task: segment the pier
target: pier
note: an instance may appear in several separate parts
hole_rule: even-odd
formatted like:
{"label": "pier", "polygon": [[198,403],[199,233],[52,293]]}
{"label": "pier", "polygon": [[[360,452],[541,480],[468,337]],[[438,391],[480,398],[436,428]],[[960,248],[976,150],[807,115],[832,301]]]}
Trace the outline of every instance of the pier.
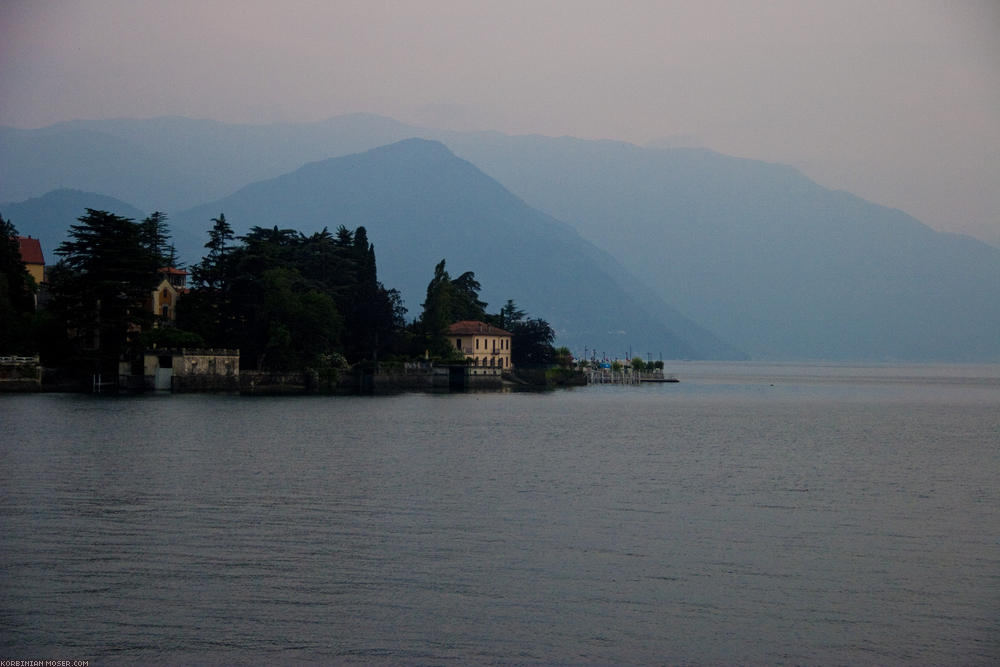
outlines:
{"label": "pier", "polygon": [[608,368],[591,368],[586,370],[588,384],[607,384],[638,385],[644,383],[677,383],[678,379],[672,375],[665,375],[661,369],[653,370],[637,371],[630,367],[626,367],[619,370]]}

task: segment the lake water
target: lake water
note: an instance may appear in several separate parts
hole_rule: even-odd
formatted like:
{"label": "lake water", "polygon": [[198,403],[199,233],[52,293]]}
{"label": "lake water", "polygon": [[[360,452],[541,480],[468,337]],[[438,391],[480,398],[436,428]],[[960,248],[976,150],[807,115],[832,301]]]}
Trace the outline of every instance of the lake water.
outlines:
{"label": "lake water", "polygon": [[570,663],[575,664],[996,664],[1000,659],[1000,366],[878,366],[681,363],[670,367],[680,385],[599,386],[542,393],[409,394],[381,397],[150,396],[116,399],[69,395],[0,396],[0,659],[91,660],[91,664],[375,663],[388,664]]}

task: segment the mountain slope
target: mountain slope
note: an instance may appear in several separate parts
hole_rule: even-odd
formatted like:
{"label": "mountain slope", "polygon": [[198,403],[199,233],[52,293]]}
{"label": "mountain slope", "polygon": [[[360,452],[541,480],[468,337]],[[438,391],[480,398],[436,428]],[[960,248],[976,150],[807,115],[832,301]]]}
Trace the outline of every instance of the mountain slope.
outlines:
{"label": "mountain slope", "polygon": [[[99,132],[165,166],[165,174],[129,186],[107,191],[145,207],[143,189],[158,188],[157,200],[204,201],[184,194],[185,187],[171,187],[169,173],[182,174],[221,197],[245,182],[278,176],[308,161],[375,147],[412,135],[439,140],[533,207],[572,225],[585,238],[606,251],[652,291],[653,298],[673,306],[759,359],[925,360],[1000,360],[1000,300],[993,295],[1000,280],[1000,250],[972,239],[937,233],[905,214],[822,188],[789,167],[720,155],[707,150],[642,148],[621,142],[480,133],[456,133],[409,127],[378,116],[354,115],[301,125],[237,126],[184,119],[153,119],[141,121],[82,121],[29,132],[39,141],[26,147],[40,169],[59,170],[62,185],[79,187],[97,172],[120,170],[109,150],[67,160],[45,132]],[[9,162],[4,134],[0,131],[0,157]],[[6,182],[0,177],[0,199],[8,199]]]}
{"label": "mountain slope", "polygon": [[762,359],[934,360],[1000,360],[1000,250],[974,239],[936,232],[902,212],[871,204],[850,194],[822,188],[789,167],[729,157],[698,149],[650,150],[622,144],[528,137],[499,141],[503,149],[469,139],[462,152],[534,206],[574,223],[579,232],[624,262],[641,281],[660,288],[681,311]]}
{"label": "mountain slope", "polygon": [[53,126],[36,130],[19,130],[0,127],[0,201],[17,201],[40,196],[52,190],[69,189],[103,193],[124,201],[130,201],[147,210],[168,210],[184,202],[187,207],[193,202],[204,201],[212,192],[203,175],[191,170],[170,167],[162,157],[163,149],[154,145],[151,151],[111,132],[98,131],[88,127],[68,128]]}
{"label": "mountain slope", "polygon": [[60,189],[47,193],[41,197],[29,199],[21,202],[12,202],[0,204],[0,214],[13,223],[21,235],[27,235],[40,239],[46,264],[55,264],[59,259],[54,250],[67,238],[68,229],[89,208],[108,211],[119,215],[138,220],[146,215],[129,204],[108,196],[76,190]]}
{"label": "mountain slope", "polygon": [[390,119],[368,114],[356,114],[314,123],[257,125],[233,125],[215,121],[174,117],[68,121],[34,131],[0,127],[0,201],[15,201],[38,196],[56,188],[71,188],[106,193],[149,210],[179,210],[229,195],[246,184],[288,173],[305,163],[358,152],[415,136],[414,129]]}
{"label": "mountain slope", "polygon": [[224,199],[177,214],[171,222],[179,250],[189,262],[200,256],[210,219],[222,212],[239,233],[254,225],[288,227],[308,233],[327,228],[365,226],[377,252],[380,277],[387,286],[399,288],[412,315],[417,315],[435,264],[444,257],[453,276],[472,269],[483,286],[482,297],[495,309],[511,298],[531,314],[547,318],[557,331],[559,341],[582,353],[584,347],[619,356],[631,349],[672,358],[734,358],[742,355],[661,302],[640,303],[640,286],[612,259],[580,238],[571,227],[528,207],[493,180],[437,142],[412,139],[359,154],[312,163],[284,176],[252,184]]}

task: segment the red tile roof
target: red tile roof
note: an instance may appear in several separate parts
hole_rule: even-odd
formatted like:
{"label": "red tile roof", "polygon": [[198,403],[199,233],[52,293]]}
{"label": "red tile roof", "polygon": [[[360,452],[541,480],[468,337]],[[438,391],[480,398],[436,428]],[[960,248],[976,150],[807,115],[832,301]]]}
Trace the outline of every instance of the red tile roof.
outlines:
{"label": "red tile roof", "polygon": [[449,335],[482,335],[505,336],[512,336],[513,334],[494,326],[478,321],[465,320],[450,325],[448,331]]}
{"label": "red tile roof", "polygon": [[171,275],[190,275],[186,270],[169,267],[163,267],[159,269],[160,273]]}
{"label": "red tile roof", "polygon": [[34,238],[18,236],[19,248],[22,259],[25,264],[35,264],[44,265],[44,259],[39,239]]}

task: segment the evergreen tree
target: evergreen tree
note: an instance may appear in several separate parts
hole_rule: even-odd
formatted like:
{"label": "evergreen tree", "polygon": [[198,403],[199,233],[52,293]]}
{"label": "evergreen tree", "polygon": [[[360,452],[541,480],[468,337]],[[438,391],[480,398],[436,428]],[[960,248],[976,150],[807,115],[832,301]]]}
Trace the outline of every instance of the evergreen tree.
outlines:
{"label": "evergreen tree", "polygon": [[[433,276],[427,287],[425,300],[422,306],[423,310],[421,316],[414,324],[418,347],[438,357],[446,357],[452,354],[452,347],[445,338],[446,329],[453,321],[451,317],[451,303],[453,299],[453,288],[450,277],[445,268],[445,260],[443,259],[435,267]],[[420,349],[416,349],[415,353],[419,354]]]}
{"label": "evergreen tree", "polygon": [[377,276],[374,247],[368,240],[365,227],[361,226],[354,231],[352,247],[353,251],[352,255],[358,270],[357,283],[363,286],[374,287],[377,282]]}
{"label": "evergreen tree", "polygon": [[428,285],[421,317],[415,324],[422,346],[438,356],[447,356],[452,354],[454,349],[446,339],[447,328],[454,322],[465,320],[486,321],[485,308],[487,304],[479,299],[480,283],[476,280],[473,272],[465,272],[456,279],[452,279],[445,268],[446,262],[444,259],[435,267],[434,276]]}
{"label": "evergreen tree", "polygon": [[200,263],[192,267],[192,280],[194,284],[214,290],[225,288],[221,283],[225,272],[224,265],[231,243],[235,237],[232,228],[227,221],[224,214],[220,213],[219,217],[211,220],[213,226],[209,231],[209,240],[204,247],[209,251]]}
{"label": "evergreen tree", "polygon": [[425,331],[431,334],[443,332],[450,324],[463,320],[475,320],[482,321],[486,319],[485,308],[487,304],[479,299],[480,285],[473,272],[466,272],[453,280],[445,269],[446,260],[442,260],[435,268],[434,275],[427,288],[421,323]]}
{"label": "evergreen tree", "polygon": [[340,225],[336,232],[336,244],[342,247],[348,247],[353,246],[353,233],[349,229],[342,225]]}
{"label": "evergreen tree", "polygon": [[31,334],[31,324],[34,313],[34,294],[37,288],[20,254],[17,230],[12,223],[0,216],[0,354],[28,354],[35,350]]}
{"label": "evergreen tree", "polygon": [[170,236],[166,214],[156,211],[139,223],[141,233],[142,243],[156,256],[160,267],[173,267],[171,252]]}
{"label": "evergreen tree", "polygon": [[118,363],[129,350],[132,335],[152,325],[152,314],[145,305],[157,280],[162,257],[155,249],[155,243],[144,224],[105,211],[87,210],[69,230],[70,240],[63,242],[55,252],[63,257],[51,278],[55,306],[73,333],[72,341],[78,358],[89,359],[94,363],[93,370],[111,378],[118,377]]}
{"label": "evergreen tree", "polygon": [[[378,350],[391,348],[405,312],[397,292],[385,289],[377,280],[374,250],[363,227],[353,232],[341,227],[334,236],[328,229],[307,236],[290,229],[256,227],[223,253],[219,252],[221,234],[215,234],[208,245],[209,254],[197,268],[195,286],[179,305],[180,325],[201,335],[211,344],[240,348],[243,367],[278,369],[309,366],[322,357],[337,352],[354,361],[375,357]],[[220,231],[218,219],[214,231]]]}
{"label": "evergreen tree", "polygon": [[236,332],[240,331],[230,292],[230,281],[233,276],[230,266],[230,254],[233,248],[234,233],[224,214],[220,213],[219,217],[211,219],[212,225],[208,232],[209,241],[203,246],[208,250],[202,261],[191,267],[191,288],[177,304],[177,321],[178,325],[197,334],[209,344],[216,347],[238,347]]}
{"label": "evergreen tree", "polygon": [[553,364],[555,357],[555,350],[552,344],[555,338],[555,332],[545,320],[538,318],[522,320],[514,323],[510,331],[513,335],[511,346],[512,363],[516,366],[536,366]]}
{"label": "evergreen tree", "polygon": [[452,281],[452,298],[450,315],[452,322],[466,320],[484,321],[486,317],[485,309],[487,304],[479,299],[479,293],[482,289],[473,272],[468,271]]}
{"label": "evergreen tree", "polygon": [[518,308],[513,300],[509,299],[496,315],[490,316],[490,323],[502,329],[509,331],[514,324],[522,320],[526,314],[522,309]]}

